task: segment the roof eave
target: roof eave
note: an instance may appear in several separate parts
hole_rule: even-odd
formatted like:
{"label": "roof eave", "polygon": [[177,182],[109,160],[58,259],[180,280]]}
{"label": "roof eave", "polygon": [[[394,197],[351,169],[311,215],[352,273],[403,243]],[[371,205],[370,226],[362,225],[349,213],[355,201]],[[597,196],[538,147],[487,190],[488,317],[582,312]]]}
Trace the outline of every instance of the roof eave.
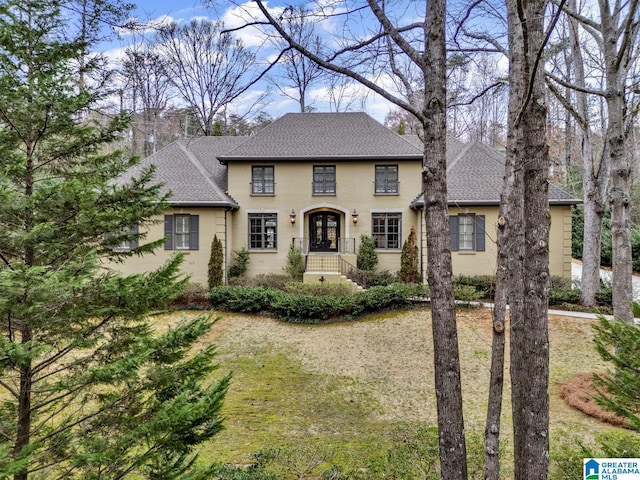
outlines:
{"label": "roof eave", "polygon": [[341,156],[333,155],[331,156],[297,156],[293,157],[271,156],[232,157],[218,157],[218,160],[225,165],[229,162],[258,162],[293,161],[306,162],[329,161],[339,160],[342,161],[348,160],[359,161],[384,160],[411,161],[422,161],[424,155],[363,155],[359,156],[349,155]]}
{"label": "roof eave", "polygon": [[[464,206],[497,206],[500,204],[499,200],[451,200],[447,203],[449,207]],[[549,200],[549,206],[570,206],[582,203],[582,201],[577,199],[553,199]],[[416,201],[411,203],[410,208],[417,210],[420,210],[424,208],[424,201]]]}
{"label": "roof eave", "polygon": [[229,209],[233,210],[237,210],[240,208],[238,204],[234,202],[224,201],[169,201],[169,205],[173,207],[220,207]]}

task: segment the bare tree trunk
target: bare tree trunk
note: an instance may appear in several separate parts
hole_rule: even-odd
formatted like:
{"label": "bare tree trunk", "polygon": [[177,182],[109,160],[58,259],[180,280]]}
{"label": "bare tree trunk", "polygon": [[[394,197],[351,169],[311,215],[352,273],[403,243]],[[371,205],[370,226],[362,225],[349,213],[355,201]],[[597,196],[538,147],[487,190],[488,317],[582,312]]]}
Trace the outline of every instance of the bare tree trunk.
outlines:
{"label": "bare tree trunk", "polygon": [[[607,142],[611,151],[612,181],[610,193],[611,212],[612,266],[613,310],[616,317],[628,323],[632,323],[634,318],[632,310],[632,264],[629,207],[629,182],[631,171],[624,154],[624,141],[623,126],[618,124],[618,119],[614,119],[610,116],[609,128],[607,132]],[[607,98],[608,102],[616,103],[621,102],[621,98]],[[616,93],[615,97],[620,97]]]}
{"label": "bare tree trunk", "polygon": [[602,156],[599,170],[594,163],[590,130],[588,129],[582,132],[582,149],[584,208],[583,250],[582,254],[583,260],[581,284],[581,302],[585,305],[592,306],[596,305],[596,295],[600,286],[600,272],[602,225],[605,212],[605,199],[609,176],[609,165],[606,150]]}
{"label": "bare tree trunk", "polygon": [[510,254],[510,317],[512,408],[514,439],[514,480],[546,480],[548,475],[549,441],[549,403],[548,392],[549,356],[547,311],[548,307],[549,255],[549,225],[548,184],[549,160],[546,142],[546,104],[540,55],[544,41],[543,24],[545,0],[533,0],[524,4],[516,0],[507,0],[509,30],[510,82],[508,155],[515,168],[513,195],[514,200],[510,207],[510,242],[514,242]]}
{"label": "bare tree trunk", "polygon": [[626,18],[621,18],[622,9],[616,7],[612,9],[608,2],[599,1],[603,49],[605,64],[606,90],[606,99],[608,118],[608,124],[606,134],[606,143],[609,153],[611,169],[611,186],[610,190],[613,280],[613,301],[614,315],[627,323],[633,322],[632,301],[632,265],[629,205],[629,184],[631,169],[625,155],[624,149],[627,137],[625,123],[628,114],[625,96],[625,82],[630,66],[633,62],[638,31],[637,13],[639,4],[638,0],[631,0],[628,4]]}
{"label": "bare tree trunk", "polygon": [[427,32],[424,75],[425,79],[424,135],[425,153],[423,173],[423,186],[425,205],[426,224],[429,228],[427,235],[428,264],[427,271],[431,294],[435,382],[439,436],[439,444],[442,480],[463,480],[467,478],[466,450],[462,404],[461,381],[453,285],[448,216],[447,210],[446,155],[446,80],[445,23],[445,0],[434,0],[427,3]]}
{"label": "bare tree trunk", "polygon": [[[583,263],[581,283],[581,301],[584,305],[595,306],[596,297],[600,284],[600,269],[602,224],[605,211],[605,199],[610,173],[608,157],[606,148],[598,160],[594,157],[588,100],[585,92],[586,84],[584,65],[578,30],[578,21],[570,15],[568,19],[575,78],[577,111],[581,133],[581,155],[584,208],[583,254]],[[568,0],[568,7],[573,11],[577,11],[576,0]]]}
{"label": "bare tree trunk", "polygon": [[[625,107],[624,88],[620,72],[614,72],[609,62],[616,62],[617,55],[611,61],[609,56],[605,55],[607,62],[607,84],[608,94],[606,98],[609,117],[606,140],[610,155],[612,178],[610,193],[612,250],[612,265],[613,273],[612,278],[614,315],[627,323],[633,323],[632,300],[632,264],[629,209],[629,182],[631,170],[624,153],[625,140],[624,115]],[[605,41],[605,54],[608,48]],[[605,24],[603,19],[603,27],[608,28]]]}
{"label": "bare tree trunk", "polygon": [[[508,247],[506,243],[508,236],[505,231],[507,214],[506,214],[507,204],[504,199],[507,195],[503,194],[498,221],[497,246],[498,253],[496,277],[496,286],[494,302],[492,340],[492,352],[490,372],[490,379],[487,412],[485,428],[485,480],[499,480],[500,476],[499,452],[500,438],[500,423],[502,410],[505,358],[505,333],[508,278]],[[513,175],[505,174],[505,191],[509,188],[508,185]]]}

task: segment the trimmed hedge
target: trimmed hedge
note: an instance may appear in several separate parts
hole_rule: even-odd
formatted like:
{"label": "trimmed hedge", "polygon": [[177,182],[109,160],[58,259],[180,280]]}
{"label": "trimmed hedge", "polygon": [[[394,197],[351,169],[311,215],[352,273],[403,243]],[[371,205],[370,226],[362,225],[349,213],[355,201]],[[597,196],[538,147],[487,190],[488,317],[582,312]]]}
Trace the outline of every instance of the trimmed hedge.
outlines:
{"label": "trimmed hedge", "polygon": [[428,290],[426,286],[415,284],[395,284],[388,286],[373,287],[365,291],[342,296],[312,295],[290,293],[271,288],[257,287],[216,287],[210,293],[211,308],[221,311],[229,311],[267,315],[291,323],[314,324],[352,319],[365,314],[389,310],[410,308],[414,306],[416,297],[425,296]]}

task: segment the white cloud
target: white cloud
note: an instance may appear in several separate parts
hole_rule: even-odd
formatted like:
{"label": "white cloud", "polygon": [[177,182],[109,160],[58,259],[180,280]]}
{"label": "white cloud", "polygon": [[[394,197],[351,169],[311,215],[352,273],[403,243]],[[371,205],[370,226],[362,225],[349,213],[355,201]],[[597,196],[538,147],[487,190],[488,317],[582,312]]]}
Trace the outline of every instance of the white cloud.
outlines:
{"label": "white cloud", "polygon": [[[273,37],[275,32],[270,26],[252,26],[240,28],[252,22],[265,21],[264,17],[255,2],[251,1],[242,4],[236,5],[228,9],[222,14],[220,18],[224,23],[225,27],[229,29],[239,29],[232,33],[238,38],[242,40],[245,46],[250,47],[261,47],[268,43]],[[275,16],[279,16],[283,12],[283,7],[268,8],[270,12]]]}

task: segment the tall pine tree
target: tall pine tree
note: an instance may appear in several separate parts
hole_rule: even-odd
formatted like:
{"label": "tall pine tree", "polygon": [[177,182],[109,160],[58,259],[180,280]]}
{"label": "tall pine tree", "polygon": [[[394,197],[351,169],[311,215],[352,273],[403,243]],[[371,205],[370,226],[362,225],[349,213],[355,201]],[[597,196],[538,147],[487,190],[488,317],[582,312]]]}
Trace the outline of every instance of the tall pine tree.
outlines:
{"label": "tall pine tree", "polygon": [[[21,480],[36,478],[122,478],[134,475],[143,478],[206,478],[207,471],[195,469],[193,448],[221,429],[219,410],[230,377],[212,380],[214,347],[194,351],[192,347],[210,329],[211,321],[205,316],[155,334],[147,313],[160,309],[181,290],[186,280],[177,273],[181,258],[177,256],[153,273],[123,277],[107,269],[104,260],[153,251],[163,240],[147,241],[141,231],[165,206],[149,169],[127,184],[115,180],[136,162],[117,153],[103,153],[103,147],[117,138],[126,126],[126,119],[116,115],[106,126],[92,123],[86,118],[106,91],[93,62],[78,61],[90,45],[69,39],[61,0],[3,1],[0,7],[0,394],[0,477]],[[77,81],[81,74],[94,80],[78,88]]]}

